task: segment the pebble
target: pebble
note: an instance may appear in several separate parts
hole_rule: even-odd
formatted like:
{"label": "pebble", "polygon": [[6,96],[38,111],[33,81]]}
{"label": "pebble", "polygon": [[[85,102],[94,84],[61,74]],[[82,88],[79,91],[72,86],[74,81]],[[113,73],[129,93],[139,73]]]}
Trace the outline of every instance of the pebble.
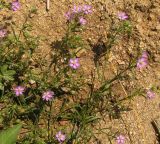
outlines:
{"label": "pebble", "polygon": [[157,27],[156,25],[156,30],[160,30],[160,23]]}

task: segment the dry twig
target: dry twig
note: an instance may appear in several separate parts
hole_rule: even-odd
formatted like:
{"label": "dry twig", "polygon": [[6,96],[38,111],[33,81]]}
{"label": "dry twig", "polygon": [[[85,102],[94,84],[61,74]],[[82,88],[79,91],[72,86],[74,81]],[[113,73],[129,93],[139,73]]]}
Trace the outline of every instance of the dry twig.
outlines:
{"label": "dry twig", "polygon": [[47,0],[46,3],[46,8],[49,12],[50,4],[50,0]]}

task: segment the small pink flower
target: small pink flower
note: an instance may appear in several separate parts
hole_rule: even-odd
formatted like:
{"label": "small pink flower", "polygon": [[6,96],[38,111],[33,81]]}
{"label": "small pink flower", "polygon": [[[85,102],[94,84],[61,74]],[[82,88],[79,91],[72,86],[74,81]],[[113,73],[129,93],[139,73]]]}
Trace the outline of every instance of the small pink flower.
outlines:
{"label": "small pink flower", "polygon": [[25,89],[25,88],[21,86],[18,86],[14,88],[13,89],[17,97],[18,96],[23,95],[23,93]]}
{"label": "small pink flower", "polygon": [[142,54],[142,58],[144,58],[148,59],[148,54],[145,50]]}
{"label": "small pink flower", "polygon": [[43,100],[47,101],[51,101],[52,97],[53,99],[54,93],[53,91],[47,91],[43,93],[42,98]]}
{"label": "small pink flower", "polygon": [[92,6],[88,5],[83,5],[82,10],[83,8],[83,12],[86,14],[88,14],[92,13]]}
{"label": "small pink flower", "polygon": [[73,10],[72,8],[73,13],[80,13],[82,11],[82,7],[80,6],[75,6],[74,4]]}
{"label": "small pink flower", "polygon": [[74,6],[71,11],[72,12],[69,12],[65,13],[65,18],[66,16],[67,20],[71,20],[75,15],[78,16],[76,15],[80,13],[84,14],[88,14],[92,13],[92,7],[89,5],[84,5],[78,6],[74,5]]}
{"label": "small pink flower", "polygon": [[119,12],[118,14],[118,18],[121,20],[125,20],[128,19],[128,15],[124,12]]}
{"label": "small pink flower", "polygon": [[64,135],[60,130],[56,135],[56,139],[59,140],[57,141],[61,143],[65,141],[66,137],[65,133]]}
{"label": "small pink flower", "polygon": [[80,65],[79,63],[79,59],[77,58],[73,58],[69,60],[69,66],[73,68],[73,69],[77,69]]}
{"label": "small pink flower", "polygon": [[155,94],[152,90],[148,90],[147,93],[147,98],[150,99],[151,99],[155,98]]}
{"label": "small pink flower", "polygon": [[148,63],[148,54],[145,50],[142,54],[142,56],[138,59],[137,63],[137,67],[139,70],[143,70],[142,69],[147,67]]}
{"label": "small pink flower", "polygon": [[11,5],[12,10],[15,11],[19,10],[20,8],[20,3],[17,1],[13,1]]}
{"label": "small pink flower", "polygon": [[0,32],[0,38],[4,38],[5,37],[7,33],[5,29],[1,29]]}
{"label": "small pink flower", "polygon": [[81,25],[85,25],[87,21],[82,17],[79,18],[79,22]]}
{"label": "small pink flower", "polygon": [[125,137],[122,135],[118,135],[120,136],[117,136],[116,140],[117,144],[124,144],[125,142]]}
{"label": "small pink flower", "polygon": [[141,57],[139,60],[138,58],[137,67],[140,71],[141,70],[147,67],[148,63],[148,60],[145,58]]}
{"label": "small pink flower", "polygon": [[72,18],[73,16],[74,15],[69,12],[65,13],[65,15],[66,19],[70,21]]}

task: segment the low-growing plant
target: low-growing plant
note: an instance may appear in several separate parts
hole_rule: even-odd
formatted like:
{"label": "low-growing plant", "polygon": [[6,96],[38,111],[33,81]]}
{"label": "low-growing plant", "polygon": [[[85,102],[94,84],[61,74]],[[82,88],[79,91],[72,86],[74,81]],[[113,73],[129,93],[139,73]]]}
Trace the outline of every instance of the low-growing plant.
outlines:
{"label": "low-growing plant", "polygon": [[[85,144],[94,140],[98,142],[97,134],[102,133],[106,134],[110,143],[117,135],[119,131],[113,131],[111,127],[107,128],[96,128],[96,124],[106,116],[109,116],[110,119],[117,119],[121,118],[121,112],[130,110],[129,106],[124,103],[124,101],[129,100],[136,96],[144,93],[144,90],[140,88],[121,97],[113,90],[117,81],[121,85],[124,92],[124,86],[119,82],[122,80],[129,79],[127,73],[137,67],[138,70],[141,70],[147,66],[148,62],[148,52],[143,52],[142,57],[136,63],[134,58],[128,61],[128,64],[122,68],[118,68],[111,78],[105,78],[104,73],[104,69],[100,69],[100,65],[98,63],[103,57],[111,51],[113,46],[125,36],[131,37],[132,29],[131,23],[128,19],[127,14],[123,13],[119,14],[120,21],[111,31],[107,38],[100,42],[100,44],[90,45],[90,51],[95,51],[95,66],[90,74],[89,78],[84,76],[83,66],[81,63],[79,53],[81,50],[86,48],[87,42],[84,41],[81,31],[85,30],[85,25],[87,25],[87,16],[92,13],[93,8],[89,5],[81,5],[79,6],[75,6],[65,14],[66,18],[66,32],[61,41],[56,41],[51,44],[52,51],[50,55],[52,60],[48,60],[44,55],[37,55],[36,51],[39,47],[39,43],[43,41],[41,37],[33,36],[32,33],[31,14],[36,14],[37,9],[33,7],[26,16],[25,20],[20,30],[17,29],[17,25],[11,21],[6,29],[1,29],[0,46],[0,89],[1,93],[0,101],[4,106],[1,111],[0,120],[3,129],[11,125],[19,123],[23,124],[22,128],[25,132],[21,134],[21,137],[17,140],[17,144],[27,144],[31,143],[40,144],[54,144],[58,143],[75,144]],[[20,3],[16,1],[12,5],[12,10],[17,11],[20,7]],[[124,141],[124,135],[119,135],[116,141]],[[153,93],[150,89],[147,93],[149,97],[153,97]],[[15,135],[19,131],[20,127],[16,129]],[[99,79],[101,72],[103,80]],[[13,133],[9,131],[8,133]]]}

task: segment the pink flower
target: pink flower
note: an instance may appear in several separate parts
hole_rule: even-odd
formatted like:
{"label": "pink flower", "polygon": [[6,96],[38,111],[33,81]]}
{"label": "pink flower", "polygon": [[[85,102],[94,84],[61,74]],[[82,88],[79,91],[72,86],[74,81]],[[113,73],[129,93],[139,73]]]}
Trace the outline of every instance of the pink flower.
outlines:
{"label": "pink flower", "polygon": [[139,70],[143,70],[142,69],[147,67],[148,63],[148,54],[145,50],[142,54],[142,56],[138,59],[137,63],[137,67]]}
{"label": "pink flower", "polygon": [[82,10],[83,8],[83,12],[86,14],[88,14],[92,13],[92,6],[88,5],[83,5]]}
{"label": "pink flower", "polygon": [[17,1],[13,1],[11,5],[12,10],[15,11],[19,10],[20,8],[20,3]]}
{"label": "pink flower", "polygon": [[138,69],[141,70],[144,68],[146,68],[148,64],[148,60],[147,59],[142,57],[143,58],[138,59],[137,66]]}
{"label": "pink flower", "polygon": [[79,18],[79,22],[81,25],[85,25],[87,21],[82,17]]}
{"label": "pink flower", "polygon": [[7,32],[6,31],[5,29],[1,29],[0,32],[0,38],[4,38],[5,37]]}
{"label": "pink flower", "polygon": [[128,19],[128,15],[124,12],[119,12],[118,14],[118,18],[121,20],[125,20]]}
{"label": "pink flower", "polygon": [[65,13],[65,16],[67,20],[71,20],[73,16],[73,14],[69,12]]}
{"label": "pink flower", "polygon": [[25,88],[21,86],[18,86],[14,88],[13,89],[15,93],[17,97],[18,96],[22,95],[25,89]]}
{"label": "pink flower", "polygon": [[86,14],[92,13],[92,6],[88,5],[76,6],[74,4],[73,10],[72,8],[73,13],[77,13],[84,12],[82,13]]}
{"label": "pink flower", "polygon": [[155,97],[155,93],[151,90],[148,90],[147,93],[147,98],[149,99],[153,99]]}
{"label": "pink flower", "polygon": [[65,133],[64,135],[60,130],[56,135],[56,139],[61,143],[65,141],[66,137]]}
{"label": "pink flower", "polygon": [[47,101],[51,101],[52,97],[53,99],[54,93],[53,91],[47,91],[43,93],[42,98],[43,100]]}
{"label": "pink flower", "polygon": [[123,135],[119,135],[116,139],[117,144],[124,144],[125,142],[125,137]]}
{"label": "pink flower", "polygon": [[73,68],[73,69],[77,69],[80,65],[79,63],[79,59],[77,58],[73,58],[69,60],[69,66]]}
{"label": "pink flower", "polygon": [[148,54],[145,50],[142,54],[142,58],[144,58],[148,59]]}
{"label": "pink flower", "polygon": [[92,12],[92,7],[89,5],[84,5],[78,6],[74,5],[74,6],[71,11],[72,12],[69,12],[65,13],[65,18],[66,16],[67,20],[69,20],[73,19],[74,16],[76,16],[81,13],[82,14],[88,14]]}
{"label": "pink flower", "polygon": [[80,13],[82,11],[82,7],[80,6],[75,6],[74,4],[73,10],[72,8],[73,13]]}

